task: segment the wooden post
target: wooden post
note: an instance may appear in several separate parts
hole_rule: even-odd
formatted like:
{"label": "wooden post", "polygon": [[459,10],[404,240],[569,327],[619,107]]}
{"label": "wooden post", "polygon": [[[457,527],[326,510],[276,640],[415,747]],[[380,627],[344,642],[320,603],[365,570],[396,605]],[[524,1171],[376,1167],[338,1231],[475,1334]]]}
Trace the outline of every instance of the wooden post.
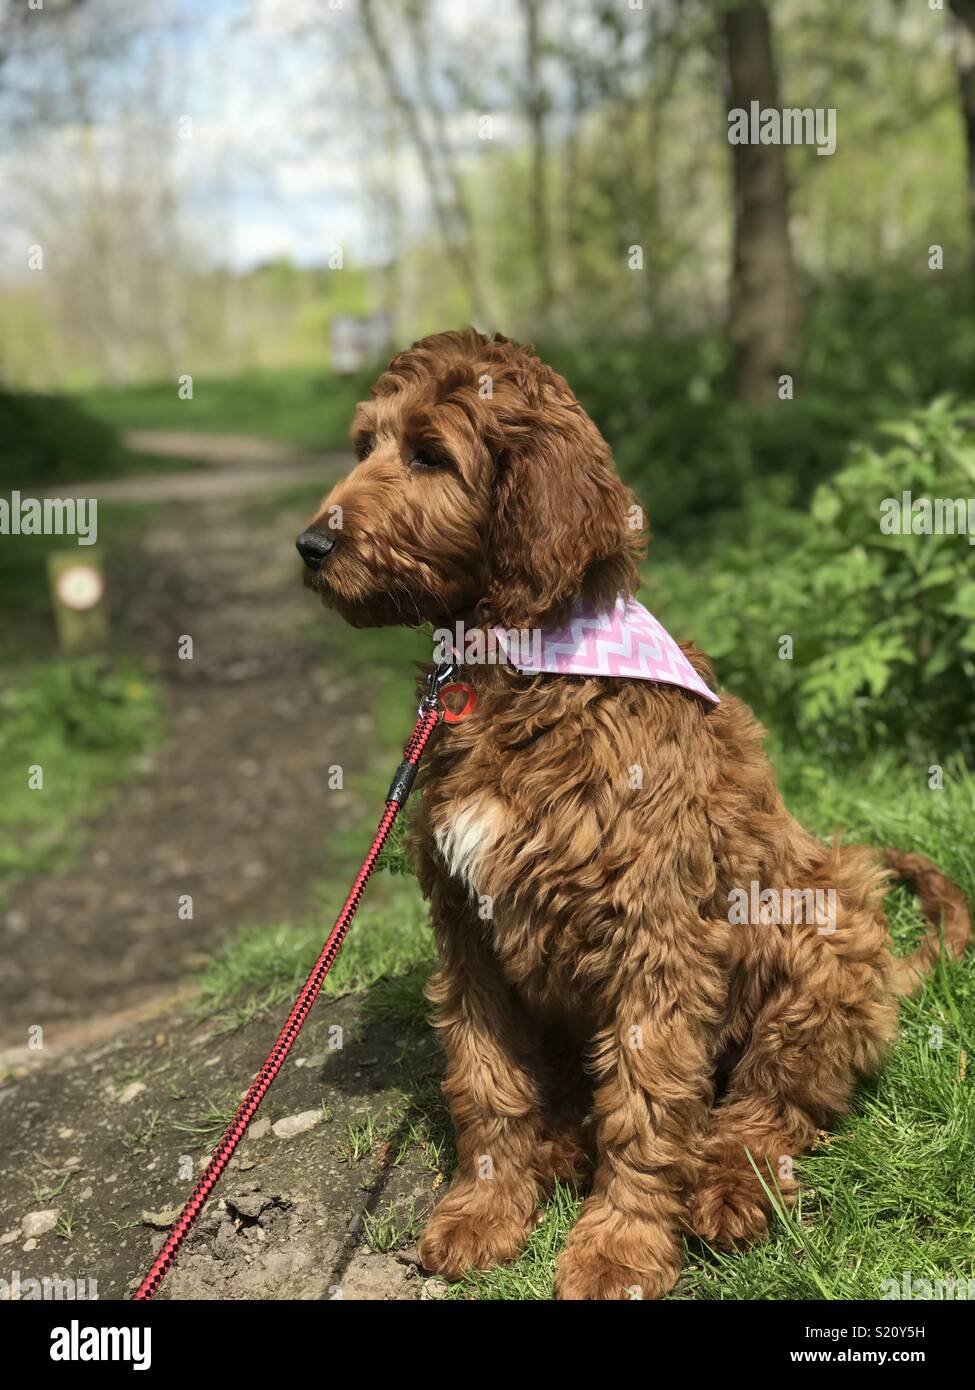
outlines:
{"label": "wooden post", "polygon": [[50,552],[47,559],[49,580],[61,651],[66,655],[78,655],[103,650],[108,642],[109,628],[104,576],[99,560],[88,554],[82,554],[76,549]]}

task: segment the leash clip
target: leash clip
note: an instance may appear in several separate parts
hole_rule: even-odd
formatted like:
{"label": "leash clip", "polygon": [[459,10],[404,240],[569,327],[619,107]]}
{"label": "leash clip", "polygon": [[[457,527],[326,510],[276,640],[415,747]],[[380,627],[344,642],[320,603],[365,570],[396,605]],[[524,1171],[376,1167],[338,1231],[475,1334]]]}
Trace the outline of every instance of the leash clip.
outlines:
{"label": "leash clip", "polygon": [[443,661],[438,664],[431,673],[428,682],[427,691],[421,700],[418,710],[418,714],[423,715],[432,712],[442,713],[442,708],[440,704],[440,693],[444,686],[450,682],[454,674],[455,666],[453,661]]}

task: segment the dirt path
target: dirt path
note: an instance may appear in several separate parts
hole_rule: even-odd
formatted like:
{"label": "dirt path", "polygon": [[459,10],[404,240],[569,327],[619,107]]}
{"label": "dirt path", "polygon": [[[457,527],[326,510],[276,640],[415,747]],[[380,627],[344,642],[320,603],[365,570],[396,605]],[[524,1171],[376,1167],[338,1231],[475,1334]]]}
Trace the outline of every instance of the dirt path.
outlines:
{"label": "dirt path", "polygon": [[167,457],[195,460],[201,464],[200,470],[156,473],[59,485],[40,490],[39,495],[80,495],[106,501],[194,502],[216,499],[235,500],[277,488],[321,485],[324,491],[326,480],[348,470],[355,463],[352,451],[332,451],[319,455],[303,453],[275,442],[248,435],[231,435],[181,431],[135,431],[125,435],[125,444],[135,451]]}
{"label": "dirt path", "polygon": [[[172,1003],[189,967],[239,923],[304,914],[326,836],[360,811],[354,792],[327,793],[327,769],[336,762],[352,773],[372,728],[355,671],[330,659],[325,616],[300,586],[293,540],[305,517],[300,510],[263,509],[235,487],[225,495],[158,508],[142,537],[139,573],[109,574],[110,591],[125,592],[120,644],[154,667],[168,689],[170,736],[122,799],[94,821],[84,860],[66,874],[23,882],[7,911],[0,967],[0,1015],[7,1047],[0,1055],[0,1298],[128,1298],[158,1249],[219,1133],[278,1032],[281,1009],[253,1016],[232,1033],[215,1034]],[[421,1273],[412,1240],[443,1187],[450,1152],[437,1041],[422,1023],[421,979],[400,979],[359,996],[319,1001],[297,1046],[199,1221],[160,1297],[168,1299],[427,1299],[443,1297],[445,1286]],[[28,1027],[44,1025],[42,1062],[25,1048]],[[193,920],[181,920],[177,906],[185,893],[193,897]],[[177,659],[182,635],[193,637],[193,660]]]}
{"label": "dirt path", "polygon": [[[415,1021],[386,1018],[381,985],[368,995],[319,1002],[288,1061],[200,1218],[160,1296],[166,1299],[410,1300],[442,1297],[446,1286],[418,1270],[415,1234],[443,1189],[448,1153],[446,1112],[435,1098],[441,1073],[440,1051],[431,1031]],[[13,1076],[0,1091],[0,1281],[0,1298],[41,1298],[42,1280],[77,1281],[63,1297],[128,1299],[159,1249],[218,1135],[212,1111],[232,1111],[245,1080],[255,1073],[281,1026],[278,1016],[258,1015],[232,1034],[215,1036],[174,1012],[101,1046],[64,1052],[41,1071]]]}
{"label": "dirt path", "polygon": [[177,430],[135,430],[125,434],[122,439],[126,447],[136,452],[173,458],[182,457],[213,467],[274,469],[297,464],[313,464],[320,467],[328,456],[301,451],[280,442],[253,435]]}
{"label": "dirt path", "polygon": [[[43,1025],[45,1053],[77,1036],[77,1027],[136,1007],[179,982],[213,945],[244,920],[265,921],[304,914],[326,837],[359,812],[354,790],[327,792],[328,767],[349,764],[371,727],[346,673],[336,673],[326,647],[324,614],[301,588],[293,538],[307,516],[301,509],[275,511],[236,496],[161,507],[141,538],[138,573],[109,574],[110,591],[126,595],[116,616],[120,646],[159,672],[168,694],[168,738],[147,763],[140,779],[93,822],[82,862],[62,875],[27,880],[14,890],[5,915],[0,970],[0,1045],[23,1045],[28,1027]],[[193,637],[193,660],[180,660],[177,647],[184,634]]]}

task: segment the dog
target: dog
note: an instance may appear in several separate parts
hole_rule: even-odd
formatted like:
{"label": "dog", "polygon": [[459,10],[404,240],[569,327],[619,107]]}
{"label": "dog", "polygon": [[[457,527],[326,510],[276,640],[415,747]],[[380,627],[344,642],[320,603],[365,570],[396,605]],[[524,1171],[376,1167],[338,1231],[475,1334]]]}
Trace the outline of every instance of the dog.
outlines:
{"label": "dog", "polygon": [[[465,668],[474,710],[431,739],[410,838],[440,957],[427,993],[446,1055],[445,1092],[457,1137],[457,1173],[426,1225],[419,1249],[424,1269],[450,1279],[517,1258],[536,1222],[540,1203],[559,1177],[589,1192],[557,1265],[556,1295],[569,1300],[648,1298],[665,1295],[679,1278],[684,1234],[730,1248],[766,1235],[775,1190],[790,1204],[797,1193],[790,1159],[815,1145],[820,1130],[848,1108],[857,1080],[876,1071],[896,1031],[898,1004],[944,948],[960,955],[971,932],[966,898],[922,855],[819,842],[790,816],[777,791],[756,718],[733,694],[709,699],[687,685],[603,675],[532,674],[502,660]],[[299,543],[309,585],[348,622],[551,633],[584,604],[599,613],[634,594],[645,543],[636,500],[615,472],[609,448],[565,381],[528,347],[470,330],[434,334],[394,357],[353,419],[357,466],[334,487]],[[826,895],[833,906],[828,930],[814,921],[736,920],[731,904],[746,886]],[[912,957],[893,957],[882,906],[890,872],[915,886],[931,930]],[[710,664],[692,645],[679,646],[700,688],[715,684]]]}

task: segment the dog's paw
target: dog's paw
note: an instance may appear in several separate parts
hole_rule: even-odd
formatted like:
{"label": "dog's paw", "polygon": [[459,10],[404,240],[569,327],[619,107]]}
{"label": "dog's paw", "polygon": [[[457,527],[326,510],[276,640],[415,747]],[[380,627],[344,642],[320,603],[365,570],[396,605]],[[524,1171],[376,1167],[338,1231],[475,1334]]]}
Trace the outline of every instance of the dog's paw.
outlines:
{"label": "dog's paw", "polygon": [[681,1257],[680,1246],[673,1234],[659,1223],[625,1220],[596,1198],[585,1204],[558,1264],[555,1287],[556,1295],[561,1300],[627,1301],[660,1298],[672,1288],[680,1275]]}
{"label": "dog's paw", "polygon": [[[740,1167],[706,1163],[701,1168],[698,1182],[688,1199],[686,1225],[690,1232],[714,1247],[728,1249],[763,1240],[767,1237],[771,1206],[767,1195],[753,1170]],[[798,1188],[796,1183],[778,1179],[777,1184],[785,1205],[792,1207]]]}
{"label": "dog's paw", "polygon": [[430,1217],[419,1243],[419,1257],[424,1270],[455,1280],[471,1269],[484,1269],[513,1261],[521,1252],[535,1216],[535,1193],[505,1194],[487,1182],[460,1180],[454,1184]]}

